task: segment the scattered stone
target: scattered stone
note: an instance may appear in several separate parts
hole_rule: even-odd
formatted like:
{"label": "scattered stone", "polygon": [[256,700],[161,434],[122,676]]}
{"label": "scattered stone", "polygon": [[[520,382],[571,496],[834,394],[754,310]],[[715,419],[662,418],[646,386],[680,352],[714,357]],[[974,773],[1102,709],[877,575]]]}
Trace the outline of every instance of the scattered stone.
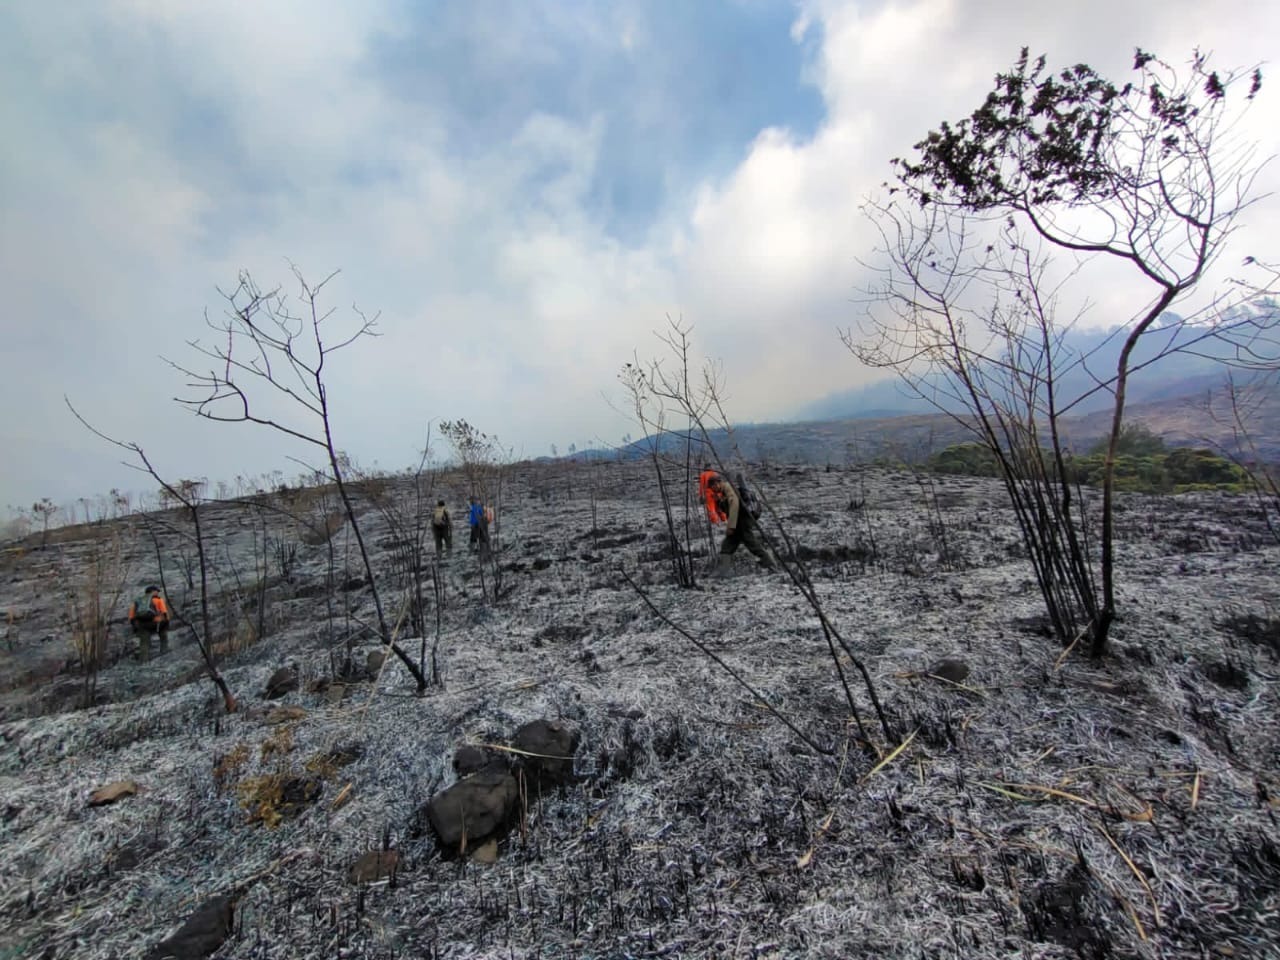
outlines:
{"label": "scattered stone", "polygon": [[147,956],[145,960],[202,960],[213,955],[227,938],[233,929],[234,911],[237,899],[228,895],[220,895],[207,900],[194,911],[175,933],[161,941]]}
{"label": "scattered stone", "polygon": [[471,853],[471,859],[476,862],[484,864],[492,864],[497,862],[498,858],[498,843],[496,838],[492,838],[475,848]]}
{"label": "scattered stone", "polygon": [[278,699],[298,689],[299,682],[296,665],[290,665],[276,670],[267,681],[264,697],[268,699]]}
{"label": "scattered stone", "polygon": [[325,701],[331,704],[336,704],[341,702],[345,697],[347,689],[347,685],[339,682],[335,682],[328,685],[324,693]]}
{"label": "scattered stone", "polygon": [[511,773],[497,770],[484,770],[457,782],[432,798],[427,805],[428,818],[446,856],[459,853],[478,845],[507,827],[515,813],[518,800],[518,785]]}
{"label": "scattered stone", "polygon": [[270,724],[279,724],[301,720],[306,716],[307,712],[303,707],[297,706],[288,706],[271,709],[266,716],[266,722]]}
{"label": "scattered stone", "polygon": [[348,874],[350,881],[357,884],[375,882],[381,879],[393,877],[398,867],[398,853],[395,849],[384,851],[371,851],[364,854],[357,859],[349,869]]}
{"label": "scattered stone", "polygon": [[520,759],[521,765],[531,781],[545,785],[555,785],[568,783],[573,779],[574,757],[580,738],[579,730],[559,721],[540,719],[525,724],[517,730],[511,746],[521,752]]}
{"label": "scattered stone", "polygon": [[387,654],[384,650],[376,649],[369,652],[366,659],[365,673],[371,679],[376,679],[379,675],[385,662]]}
{"label": "scattered stone", "polygon": [[115,847],[110,851],[104,861],[103,870],[104,876],[125,872],[135,869],[148,857],[157,851],[159,845],[154,836],[140,834],[123,844]]}
{"label": "scattered stone", "polygon": [[103,806],[112,804],[125,797],[136,795],[138,791],[138,784],[132,780],[124,780],[108,784],[93,791],[88,800],[88,806],[93,807]]}
{"label": "scattered stone", "polygon": [[958,684],[963,682],[970,674],[970,668],[964,661],[956,658],[942,658],[930,665],[924,672],[927,677],[936,678]]}
{"label": "scattered stone", "polygon": [[453,765],[456,775],[461,778],[489,768],[498,768],[505,769],[506,763],[504,759],[493,752],[473,745],[465,744],[455,750]]}

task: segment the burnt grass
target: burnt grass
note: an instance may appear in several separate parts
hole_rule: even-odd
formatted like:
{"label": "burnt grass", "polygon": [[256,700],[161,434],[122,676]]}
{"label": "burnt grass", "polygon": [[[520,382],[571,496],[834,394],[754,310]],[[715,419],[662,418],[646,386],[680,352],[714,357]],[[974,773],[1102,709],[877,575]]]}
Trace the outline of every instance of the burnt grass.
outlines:
{"label": "burnt grass", "polygon": [[[227,716],[181,626],[167,655],[139,664],[120,624],[92,696],[70,648],[65,612],[94,552],[119,543],[129,595],[160,572],[140,518],[61,530],[43,550],[35,537],[0,553],[0,612],[8,614],[0,700],[0,957],[100,958],[142,956],[199,911],[224,917],[224,896],[236,901],[232,924],[184,955],[227,958],[418,957],[1280,957],[1280,723],[1280,551],[1251,499],[1213,494],[1119,498],[1119,618],[1108,657],[1095,663],[1054,643],[1009,511],[996,481],[939,477],[931,494],[909,478],[868,468],[757,467],[752,471],[795,544],[827,613],[874,677],[893,737],[883,734],[863,689],[852,686],[871,745],[861,744],[816,616],[783,575],[764,572],[743,550],[727,580],[706,577],[714,545],[694,524],[699,587],[677,588],[651,466],[604,463],[511,467],[501,505],[496,565],[483,568],[457,525],[437,611],[429,578],[422,642],[405,618],[398,633],[407,652],[440,676],[421,696],[397,659],[371,664],[373,599],[346,527],[328,544],[305,541],[283,515],[248,505],[209,505],[215,633],[225,675],[241,706]],[[527,720],[558,720],[581,733],[569,784],[531,782],[492,863],[440,850],[422,811],[428,798],[454,782],[453,753],[464,744],[501,748]],[[404,549],[369,494],[409,509],[409,484],[393,480],[362,492],[359,511],[393,622],[405,608]],[[180,516],[155,514],[169,595],[181,612],[195,611]],[[620,574],[626,572],[666,616],[709,646],[830,756],[805,743],[650,609]],[[928,678],[928,666],[942,656],[962,660],[970,672],[960,684]],[[92,790],[128,779],[139,791],[107,806],[87,806]],[[268,676],[294,663],[297,689],[267,701]],[[461,516],[467,488],[446,474],[433,483]],[[354,870],[362,854],[394,850],[394,869]],[[239,623],[260,613],[265,631],[251,643]]]}

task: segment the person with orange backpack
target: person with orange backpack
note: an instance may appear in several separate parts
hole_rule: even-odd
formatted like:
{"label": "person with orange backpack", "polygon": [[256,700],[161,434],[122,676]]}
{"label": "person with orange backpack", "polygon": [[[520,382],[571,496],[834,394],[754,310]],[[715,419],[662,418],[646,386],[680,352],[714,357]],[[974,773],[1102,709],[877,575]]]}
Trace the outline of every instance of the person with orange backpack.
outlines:
{"label": "person with orange backpack", "polygon": [[170,624],[170,611],[157,586],[150,585],[145,588],[144,594],[138,598],[130,605],[128,619],[139,642],[139,656],[142,661],[150,660],[150,641],[153,636],[158,638],[159,654],[165,654],[168,649],[168,632]]}
{"label": "person with orange backpack", "polygon": [[725,515],[726,534],[720,548],[715,576],[724,577],[729,575],[732,563],[732,555],[740,546],[744,546],[760,560],[762,566],[770,570],[776,569],[775,560],[756,536],[756,518],[743,502],[742,498],[731,482],[719,475],[714,475],[708,482],[708,488],[716,500],[716,509]]}
{"label": "person with orange backpack", "polygon": [[724,523],[728,516],[720,509],[719,500],[710,488],[712,480],[719,477],[717,473],[708,467],[704,467],[699,476],[699,498],[704,502],[709,521],[713,525]]}

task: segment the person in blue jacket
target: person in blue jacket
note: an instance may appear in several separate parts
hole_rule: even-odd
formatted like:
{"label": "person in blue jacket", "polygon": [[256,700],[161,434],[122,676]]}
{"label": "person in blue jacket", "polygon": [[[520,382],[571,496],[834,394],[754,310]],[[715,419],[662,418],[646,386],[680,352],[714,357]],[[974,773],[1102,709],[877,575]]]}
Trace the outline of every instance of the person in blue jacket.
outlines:
{"label": "person in blue jacket", "polygon": [[485,509],[478,498],[473,496],[470,500],[468,519],[470,529],[469,550],[474,551],[478,544],[483,550],[488,548],[488,523]]}

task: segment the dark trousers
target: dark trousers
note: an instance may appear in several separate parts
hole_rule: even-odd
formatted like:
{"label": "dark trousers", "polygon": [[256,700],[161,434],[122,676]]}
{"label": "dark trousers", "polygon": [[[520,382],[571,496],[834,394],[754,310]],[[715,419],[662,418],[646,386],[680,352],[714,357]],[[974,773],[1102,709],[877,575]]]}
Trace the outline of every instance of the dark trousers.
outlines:
{"label": "dark trousers", "polygon": [[451,525],[438,525],[432,524],[432,530],[436,552],[440,552],[443,548],[451,551],[452,545]]}
{"label": "dark trousers", "polygon": [[720,555],[732,555],[740,546],[744,546],[767,566],[773,567],[773,560],[756,535],[753,523],[740,521],[738,525],[733,532],[726,534],[720,549]]}
{"label": "dark trousers", "polygon": [[132,624],[134,633],[139,641],[139,655],[142,660],[149,660],[151,653],[151,641],[153,637],[158,638],[158,649],[160,654],[168,651],[168,640],[169,622],[165,620],[155,620],[148,622],[134,620]]}

